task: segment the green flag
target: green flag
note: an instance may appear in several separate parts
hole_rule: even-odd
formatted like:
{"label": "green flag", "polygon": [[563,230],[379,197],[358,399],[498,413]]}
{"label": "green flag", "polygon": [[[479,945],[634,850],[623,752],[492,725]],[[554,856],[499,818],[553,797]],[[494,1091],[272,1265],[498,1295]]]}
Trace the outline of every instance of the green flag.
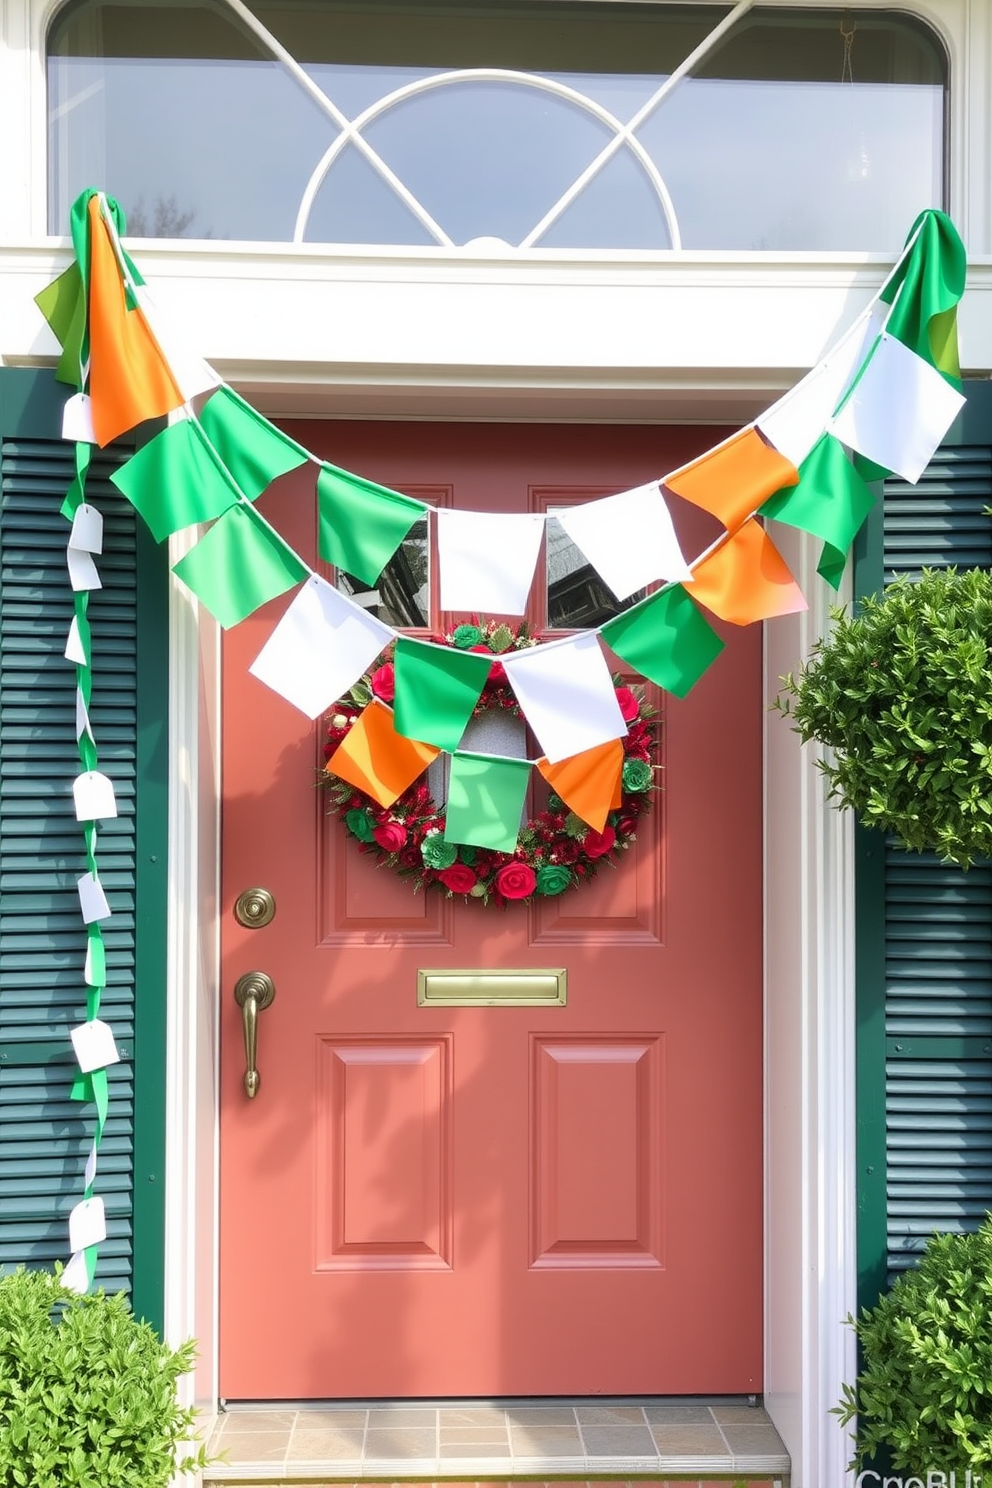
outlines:
{"label": "green flag", "polygon": [[62,351],[56,372],[56,380],[78,388],[81,383],[81,353],[86,324],[86,301],[81,274],[77,263],[73,262],[69,268],[35,297],[35,302],[61,345]]}
{"label": "green flag", "polygon": [[401,635],[396,641],[394,654],[395,674],[394,724],[400,734],[454,753],[458,745],[492,667],[492,654],[484,655],[421,642]]}
{"label": "green flag", "polygon": [[235,625],[267,601],[281,594],[306,578],[310,572],[295,553],[248,503],[242,501],[222,515],[191,550],[174,567],[174,571],[198,597],[224,628]]}
{"label": "green flag", "polygon": [[211,395],[199,413],[199,421],[204,433],[217,452],[243,494],[252,501],[277,477],[305,463],[308,457],[304,450],[270,423],[228,387],[221,387]]}
{"label": "green flag", "polygon": [[110,478],[134,505],[158,541],[183,528],[218,517],[238,501],[235,490],[205,444],[194,420],[186,419],[166,428],[145,445]]}
{"label": "green flag", "polygon": [[530,761],[456,752],[452,757],[446,813],[445,841],[511,853],[516,847],[531,768]]}
{"label": "green flag", "polygon": [[824,547],[817,571],[833,588],[838,589],[850,546],[873,505],[874,498],[848,458],[844,448],[833,435],[824,434],[799,467],[800,483],[775,493],[760,507],[760,513],[823,539]]}
{"label": "green flag", "polygon": [[892,306],[885,329],[955,384],[960,380],[956,325],[956,307],[964,292],[967,260],[965,247],[951,219],[937,209],[929,209],[918,216],[909,236],[917,235],[909,254],[881,293],[882,301]]}
{"label": "green flag", "polygon": [[656,592],[602,627],[601,634],[606,643],[625,661],[644,676],[678,697],[684,697],[721,652],[725,645],[681,584]]}
{"label": "green flag", "polygon": [[325,463],[317,476],[319,536],[319,553],[324,560],[370,584],[374,583],[413,525],[427,511],[423,503]]}

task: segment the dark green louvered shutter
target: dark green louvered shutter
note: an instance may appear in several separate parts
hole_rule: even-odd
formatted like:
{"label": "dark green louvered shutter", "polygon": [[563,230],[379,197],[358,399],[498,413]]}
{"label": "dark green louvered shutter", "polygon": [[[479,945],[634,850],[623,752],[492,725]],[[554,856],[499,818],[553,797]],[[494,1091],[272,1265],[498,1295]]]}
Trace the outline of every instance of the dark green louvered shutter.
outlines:
{"label": "dark green louvered shutter", "polygon": [[[70,790],[78,765],[75,737],[75,669],[62,655],[73,606],[64,563],[68,526],[58,510],[73,471],[72,447],[59,438],[60,407],[66,395],[47,374],[0,370],[0,1267],[67,1260],[67,1215],[83,1189],[83,1169],[92,1134],[92,1110],[68,1099],[75,1066],[68,1030],[85,1017],[84,938],[74,881],[86,866]],[[114,915],[104,924],[109,981],[100,1012],[113,1026],[122,1062],[110,1070],[110,1111],[100,1155],[98,1186],[108,1213],[108,1238],[101,1247],[96,1281],[108,1290],[134,1289],[136,1306],[154,1321],[161,1311],[161,1160],[144,1168],[165,1143],[161,1123],[164,902],[155,882],[165,883],[164,824],[141,819],[161,814],[165,701],[161,667],[167,638],[158,613],[155,638],[139,621],[139,607],[160,607],[161,582],[148,568],[144,542],[131,509],[107,479],[127,451],[95,452],[87,494],[105,517],[104,555],[97,561],[104,587],[91,597],[94,679],[91,715],[103,770],[114,779],[119,815],[101,826],[97,853]],[[148,675],[139,687],[139,638],[144,630],[152,650],[141,658]],[[158,695],[150,717],[146,696],[153,681]],[[136,1079],[135,1052],[142,1044],[141,1077]],[[152,877],[138,855],[154,858]]]}
{"label": "dark green louvered shutter", "polygon": [[[932,1231],[976,1229],[992,1206],[992,865],[978,864],[967,873],[942,865],[934,855],[908,854],[870,831],[859,831],[859,1182],[862,1232],[859,1236],[862,1301],[870,1304],[880,1287],[913,1262]],[[992,387],[968,384],[969,405],[916,488],[895,479],[885,482],[880,560],[864,589],[877,586],[881,566],[886,581],[927,567],[992,568],[992,521],[984,512],[992,503]]]}

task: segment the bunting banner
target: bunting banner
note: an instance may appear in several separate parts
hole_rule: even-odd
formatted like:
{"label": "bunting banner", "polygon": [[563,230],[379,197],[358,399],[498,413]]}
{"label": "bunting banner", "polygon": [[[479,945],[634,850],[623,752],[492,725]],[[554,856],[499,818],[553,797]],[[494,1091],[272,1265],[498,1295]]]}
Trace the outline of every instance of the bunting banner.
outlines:
{"label": "bunting banner", "polygon": [[[636,699],[613,679],[604,649],[679,699],[687,695],[724,649],[717,624],[745,625],[796,612],[807,602],[763,523],[780,521],[823,543],[818,573],[837,589],[852,543],[873,504],[869,484],[891,472],[916,482],[963,405],[955,315],[965,284],[965,250],[951,220],[937,210],[922,213],[878,295],[819,364],[753,423],[681,468],[639,486],[548,513],[503,514],[442,510],[319,459],[258,413],[193,350],[157,305],[121,241],[125,219],[114,199],[91,188],[74,202],[69,218],[75,260],[36,300],[60,347],[56,376],[70,388],[62,431],[75,450],[75,471],[61,509],[70,524],[66,562],[74,609],[64,653],[76,670],[76,729],[80,766],[71,790],[85,845],[86,871],[77,881],[81,917],[87,928],[87,1020],[72,1034],[79,1072],[72,1094],[95,1104],[95,1133],[82,1196],[71,1215],[68,1284],[88,1288],[107,1221],[95,1183],[108,1099],[107,1069],[116,1058],[112,1032],[98,1013],[107,970],[100,926],[112,912],[97,861],[97,822],[116,814],[112,781],[99,767],[91,709],[89,596],[100,586],[101,519],[85,492],[91,452],[144,425],[148,436],[112,479],[160,542],[190,527],[201,529],[173,572],[225,628],[294,590],[250,670],[257,679],[310,719],[333,707],[384,653],[391,654],[396,695],[362,704],[336,732],[328,773],[385,811],[442,750],[452,755],[446,822],[429,839],[429,857],[452,891],[474,894],[477,877],[466,854],[514,851],[533,765],[605,853],[620,789],[651,790],[647,756],[624,758],[628,729],[647,728]],[[363,585],[373,586],[417,524],[433,524],[442,606],[524,615],[547,523],[552,515],[624,608],[596,629],[540,643],[496,620],[487,635],[506,631],[506,644],[474,649],[472,639],[439,645],[386,626],[303,559],[258,509],[257,500],[282,476],[307,464],[313,467],[319,559]],[[493,666],[498,651],[508,706],[516,706],[540,744],[541,760],[508,759],[459,748]],[[674,531],[666,491],[712,514],[724,531],[704,553],[684,555]],[[537,894],[556,894],[571,877],[567,865],[549,862],[522,875]],[[360,841],[388,830],[358,812]],[[523,897],[524,885],[505,878],[502,898]]]}

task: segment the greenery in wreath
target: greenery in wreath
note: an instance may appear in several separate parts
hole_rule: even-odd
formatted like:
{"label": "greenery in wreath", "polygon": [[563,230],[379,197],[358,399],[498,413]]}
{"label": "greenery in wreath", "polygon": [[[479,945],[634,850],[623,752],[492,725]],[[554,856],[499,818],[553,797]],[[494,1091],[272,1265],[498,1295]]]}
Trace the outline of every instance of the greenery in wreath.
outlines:
{"label": "greenery in wreath", "polygon": [[907,849],[935,851],[943,859],[966,868],[978,857],[992,856],[992,574],[976,570],[958,573],[954,568],[941,571],[924,570],[920,581],[897,580],[880,596],[866,599],[859,615],[834,614],[835,625],[798,674],[786,676],[778,704],[805,741],[816,739],[832,751],[820,764],[841,807],[853,807],[865,823],[895,835]]}
{"label": "greenery in wreath", "polygon": [[[422,776],[387,808],[332,774],[323,775],[333,813],[337,813],[362,850],[413,883],[415,890],[431,888],[496,904],[558,895],[593,878],[603,863],[615,863],[636,839],[637,819],[648,808],[655,775],[650,761],[657,737],[657,724],[639,686],[629,687],[617,681],[614,687],[628,731],[623,741],[621,805],[609,815],[602,832],[591,828],[551,791],[545,807],[523,825],[513,854],[453,843],[444,840],[445,814]],[[463,650],[494,653],[494,661],[473,716],[499,709],[519,718],[520,709],[498,655],[541,643],[524,624],[515,630],[505,623],[480,620],[433,640]],[[329,712],[324,757],[329,760],[354,722],[374,696],[391,705],[394,697],[394,673],[389,651]]]}

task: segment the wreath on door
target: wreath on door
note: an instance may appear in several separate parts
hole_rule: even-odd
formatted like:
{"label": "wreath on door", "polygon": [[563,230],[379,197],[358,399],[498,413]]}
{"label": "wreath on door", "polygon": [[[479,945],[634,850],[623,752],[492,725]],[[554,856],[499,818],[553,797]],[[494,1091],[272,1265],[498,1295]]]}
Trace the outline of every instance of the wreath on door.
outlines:
{"label": "wreath on door", "polygon": [[[647,703],[643,687],[613,679],[618,703],[628,731],[622,740],[623,756],[618,805],[610,811],[601,830],[591,827],[552,790],[544,807],[522,825],[514,852],[510,853],[445,841],[446,815],[423,774],[387,808],[332,772],[333,755],[355,721],[374,700],[390,706],[394,697],[394,674],[390,647],[327,715],[323,780],[329,799],[329,812],[338,816],[359,849],[413,884],[414,891],[434,889],[487,904],[555,897],[594,878],[604,863],[615,864],[634,842],[639,818],[650,806],[655,768],[651,762],[658,735],[657,719]],[[495,656],[472,718],[495,711],[523,717],[499,655],[542,643],[524,624],[515,629],[504,623],[480,620],[431,639],[440,644]]]}

